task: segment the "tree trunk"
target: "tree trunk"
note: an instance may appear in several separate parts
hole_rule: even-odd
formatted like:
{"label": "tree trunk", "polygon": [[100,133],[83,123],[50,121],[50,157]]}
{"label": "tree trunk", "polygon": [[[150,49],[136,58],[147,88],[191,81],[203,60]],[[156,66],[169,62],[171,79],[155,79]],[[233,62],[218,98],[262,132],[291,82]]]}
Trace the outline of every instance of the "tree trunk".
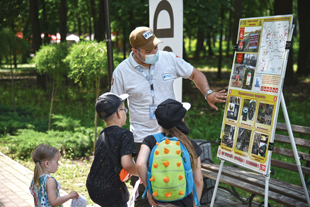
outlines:
{"label": "tree trunk", "polygon": [[[292,46],[290,50],[289,52],[289,56],[286,68],[285,80],[284,81],[285,85],[292,85],[296,84],[297,80],[293,70],[293,48]],[[281,15],[288,14],[292,14],[292,0],[275,0],[274,3],[274,7],[275,15]],[[292,40],[292,44],[293,46],[293,38]]]}
{"label": "tree trunk", "polygon": [[14,68],[17,68],[17,57],[16,50],[14,50],[13,53],[13,60]]}
{"label": "tree trunk", "polygon": [[[29,0],[30,12],[31,21],[32,29],[32,35],[33,33],[32,41],[32,45],[34,52],[34,53],[39,50],[42,43],[41,36],[40,26],[38,16],[38,4],[37,0]],[[43,89],[46,90],[46,80],[45,82],[46,77],[45,75],[41,75],[37,73],[36,72],[37,81],[37,85]]]}
{"label": "tree trunk", "polygon": [[229,9],[229,13],[228,26],[228,32],[227,32],[228,34],[226,39],[227,41],[226,56],[229,56],[229,52],[231,48],[230,43],[231,38],[231,34],[232,18],[232,13],[231,9]]}
{"label": "tree trunk", "polygon": [[89,39],[91,42],[92,38],[92,24],[91,17],[89,17]]}
{"label": "tree trunk", "polygon": [[[80,38],[82,34],[81,27],[81,19],[79,15],[79,14],[78,12],[76,18],[78,22],[78,35]],[[79,0],[75,0],[74,5],[75,5],[75,9],[78,11],[79,11],[78,8],[79,10],[79,5],[78,4]]]}
{"label": "tree trunk", "polygon": [[67,30],[67,1],[65,0],[60,0],[60,27],[59,29],[61,37],[61,42],[66,42]]}
{"label": "tree trunk", "polygon": [[196,51],[195,49],[194,59],[198,60],[199,59],[199,55],[201,50],[203,46],[203,41],[204,33],[203,29],[199,28],[198,29],[197,36]]}
{"label": "tree trunk", "polygon": [[235,0],[235,5],[234,22],[234,27],[232,41],[232,45],[235,45],[236,43],[238,32],[239,25],[239,21],[242,16],[242,0]]}
{"label": "tree trunk", "polygon": [[42,1],[42,13],[43,19],[41,24],[42,26],[42,32],[44,32],[44,38],[43,40],[44,44],[49,44],[51,40],[52,39],[48,36],[49,34],[49,25],[48,27],[49,21],[47,19],[46,5],[46,1]]}
{"label": "tree trunk", "polygon": [[95,39],[99,42],[104,40],[105,39],[104,35],[105,37],[105,17],[104,4],[104,0],[100,0],[99,5],[99,10],[98,25],[97,24],[98,28],[98,32],[97,33],[98,37]]}
{"label": "tree trunk", "polygon": [[98,39],[98,31],[97,18],[96,7],[95,0],[90,0],[91,14],[93,20],[94,36],[94,40],[95,38],[98,42],[97,37]]}
{"label": "tree trunk", "polygon": [[49,119],[48,130],[51,130],[51,117],[53,108],[54,94],[54,83],[55,85],[54,79],[52,85],[52,89],[51,104],[50,108]]}
{"label": "tree trunk", "polygon": [[127,37],[126,30],[126,24],[124,21],[123,26],[123,58],[125,61],[126,57],[126,49],[127,51],[126,46]]}
{"label": "tree trunk", "polygon": [[310,7],[310,1],[300,0],[298,0],[298,10],[299,30],[299,36],[300,34],[299,42],[298,63],[297,75],[303,75],[305,76],[310,75],[310,49],[309,51],[310,41],[309,37],[310,31],[310,15],[307,13]]}
{"label": "tree trunk", "polygon": [[209,57],[213,56],[214,54],[212,49],[211,40],[210,32],[208,30],[207,35],[207,39],[208,49],[208,53]]}
{"label": "tree trunk", "polygon": [[221,9],[221,23],[220,28],[221,26],[220,35],[219,50],[219,59],[218,66],[217,79],[220,80],[221,80],[221,71],[222,55],[222,45],[223,33],[223,29],[224,13],[224,9],[222,4]]}
{"label": "tree trunk", "polygon": [[215,49],[216,46],[216,34],[214,31],[212,34],[212,44]]}
{"label": "tree trunk", "polygon": [[[30,18],[27,18],[27,20],[23,29],[23,38],[26,42],[27,40],[27,39],[29,35],[28,36],[28,31],[30,20]],[[22,61],[23,65],[25,63],[27,63],[27,59],[30,55],[30,54],[29,50],[25,50],[27,51],[23,52],[22,57]]]}
{"label": "tree trunk", "polygon": [[41,34],[39,21],[38,16],[38,4],[37,0],[29,0],[30,9],[30,13],[32,26],[32,35],[33,33],[32,44],[35,52],[39,50],[42,43],[41,38]]}
{"label": "tree trunk", "polygon": [[187,54],[185,48],[185,41],[183,37],[183,59],[188,62],[188,59]]}
{"label": "tree trunk", "polygon": [[[13,100],[14,112],[16,112],[15,99],[14,85],[14,81],[13,72],[11,60],[11,55],[10,56],[10,62],[11,76],[12,86],[12,90]],[[11,50],[10,49],[10,54],[11,54]]]}

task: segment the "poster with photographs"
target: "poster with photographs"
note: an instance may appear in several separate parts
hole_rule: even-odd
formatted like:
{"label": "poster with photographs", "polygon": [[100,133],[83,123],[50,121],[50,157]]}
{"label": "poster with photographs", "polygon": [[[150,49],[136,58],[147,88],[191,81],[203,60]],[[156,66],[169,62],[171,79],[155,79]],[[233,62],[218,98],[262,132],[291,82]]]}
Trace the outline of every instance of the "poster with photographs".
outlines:
{"label": "poster with photographs", "polygon": [[231,96],[229,99],[229,104],[227,112],[227,118],[232,120],[237,121],[239,114],[239,110],[241,101],[241,97],[239,97]]}
{"label": "poster with photographs", "polygon": [[255,67],[257,59],[257,55],[241,53],[237,53],[236,59],[232,73],[230,84],[231,87],[241,88],[244,89],[251,90],[252,88],[255,72]]}
{"label": "poster with photographs", "polygon": [[254,137],[251,149],[251,157],[252,159],[257,160],[261,162],[266,160],[266,154],[267,146],[269,138],[269,135],[264,133],[259,132],[255,132],[254,135]]}
{"label": "poster with photographs", "polygon": [[267,131],[270,131],[272,128],[274,109],[274,105],[269,103],[264,102],[260,102],[259,105],[257,112],[256,124],[256,128],[259,129]]}
{"label": "poster with photographs", "polygon": [[243,125],[252,127],[254,124],[254,119],[256,112],[255,114],[256,109],[256,105],[257,101],[255,100],[248,99],[244,99],[241,112],[241,116],[240,123]]}
{"label": "poster with photographs", "polygon": [[228,148],[229,151],[232,151],[232,149],[234,141],[235,126],[227,124],[226,123],[223,131],[224,132],[223,134],[222,141],[221,145],[227,148]]}
{"label": "poster with photographs", "polygon": [[233,87],[238,88],[242,88],[243,86],[244,79],[245,73],[245,69],[246,69],[244,64],[235,64],[233,69],[231,78],[230,82],[230,86]]}
{"label": "poster with photographs", "polygon": [[256,69],[257,58],[257,54],[246,54],[248,53],[244,54],[243,63],[244,64],[246,68],[255,69]]}
{"label": "poster with photographs", "polygon": [[246,155],[248,153],[250,140],[252,131],[249,129],[244,128],[240,127],[238,131],[237,139],[235,149],[237,153],[237,154]]}
{"label": "poster with photographs", "polygon": [[249,52],[258,52],[259,45],[261,33],[261,27],[257,27],[253,26],[255,27],[246,27],[240,28],[239,32],[238,45],[238,51]]}
{"label": "poster with photographs", "polygon": [[220,137],[221,141],[218,150],[218,158],[224,160],[253,171],[267,175],[266,169],[270,162],[268,154],[273,152],[268,150],[269,142],[273,142],[276,125],[276,120],[280,105],[280,100],[285,74],[283,68],[287,59],[287,53],[284,45],[291,37],[293,15],[284,15],[273,17],[264,17],[240,19],[231,74],[229,82],[228,93],[222,124]]}

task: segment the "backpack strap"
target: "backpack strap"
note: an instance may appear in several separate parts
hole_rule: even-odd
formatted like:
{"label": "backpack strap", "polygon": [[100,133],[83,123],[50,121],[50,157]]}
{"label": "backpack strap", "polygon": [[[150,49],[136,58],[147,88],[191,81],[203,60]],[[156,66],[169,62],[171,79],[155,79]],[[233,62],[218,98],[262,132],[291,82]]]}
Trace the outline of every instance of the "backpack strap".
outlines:
{"label": "backpack strap", "polygon": [[162,138],[165,136],[161,133],[156,133],[158,134],[153,134],[154,139],[155,137],[156,142],[160,143]]}

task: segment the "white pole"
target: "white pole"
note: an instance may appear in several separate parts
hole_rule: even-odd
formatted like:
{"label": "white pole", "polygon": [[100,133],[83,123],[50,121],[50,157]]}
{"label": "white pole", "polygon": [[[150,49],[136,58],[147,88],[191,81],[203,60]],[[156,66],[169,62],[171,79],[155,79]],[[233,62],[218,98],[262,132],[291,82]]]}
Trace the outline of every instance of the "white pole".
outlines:
{"label": "white pole", "polygon": [[225,161],[223,160],[221,160],[221,162],[218,173],[216,183],[214,189],[212,198],[211,202],[210,207],[213,207],[214,205],[215,199],[217,192],[218,187],[221,175],[221,174],[223,167]]}
{"label": "white pole", "polygon": [[307,200],[308,206],[310,207],[310,202],[308,192],[304,179],[303,175],[299,158],[298,153],[295,142],[293,134],[291,127],[290,121],[288,115],[285,102],[284,99],[283,92],[281,92],[281,103],[282,109],[284,116],[287,128],[287,130],[289,134],[291,145],[293,150],[294,156],[298,170],[301,180],[303,188],[304,189]]}
{"label": "white pole", "polygon": [[[268,201],[269,189],[270,173],[270,164],[271,166],[270,162],[269,165],[267,167],[267,172],[268,172],[265,176],[265,188],[264,203],[264,207],[268,207]],[[271,153],[268,154],[271,156]]]}

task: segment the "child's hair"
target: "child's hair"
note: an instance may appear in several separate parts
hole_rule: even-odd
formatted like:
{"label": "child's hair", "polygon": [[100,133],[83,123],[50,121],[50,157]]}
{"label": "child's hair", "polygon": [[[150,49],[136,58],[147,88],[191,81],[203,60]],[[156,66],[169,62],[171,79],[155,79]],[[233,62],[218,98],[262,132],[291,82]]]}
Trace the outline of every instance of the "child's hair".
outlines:
{"label": "child's hair", "polygon": [[196,159],[197,159],[197,155],[191,142],[187,136],[175,127],[174,127],[170,129],[164,129],[163,127],[163,132],[167,134],[165,135],[170,135],[178,138],[184,146],[188,151],[191,159],[191,167],[192,169],[196,169],[197,168],[197,164]]}
{"label": "child's hair", "polygon": [[33,181],[35,185],[38,184],[38,180],[40,175],[42,171],[42,166],[43,162],[47,160],[48,161],[52,159],[55,155],[55,154],[59,153],[59,150],[56,148],[45,144],[41,144],[37,146],[32,153],[31,157],[35,164]]}

